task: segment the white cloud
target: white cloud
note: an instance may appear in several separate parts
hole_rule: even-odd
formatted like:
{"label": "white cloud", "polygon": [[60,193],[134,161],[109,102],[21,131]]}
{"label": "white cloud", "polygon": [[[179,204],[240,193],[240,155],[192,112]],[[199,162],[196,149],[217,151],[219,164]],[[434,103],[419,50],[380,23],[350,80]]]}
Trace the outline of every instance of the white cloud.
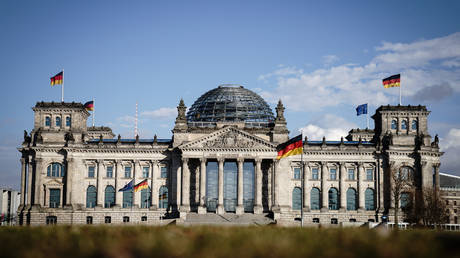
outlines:
{"label": "white cloud", "polygon": [[[460,58],[460,33],[455,33],[445,37],[408,43],[393,43],[385,42],[375,49],[380,53],[365,65],[348,64],[333,66],[315,70],[311,72],[306,72],[295,67],[284,66],[270,73],[259,76],[260,80],[276,79],[277,85],[276,89],[263,91],[259,94],[273,104],[281,98],[284,103],[291,103],[285,107],[289,109],[317,111],[327,107],[343,104],[355,105],[367,102],[374,106],[391,103],[397,103],[399,91],[395,89],[383,89],[381,79],[395,73],[402,73],[402,96],[412,96],[421,89],[427,87],[444,83],[452,86],[454,91],[460,91],[460,70],[454,61]],[[445,66],[439,65],[444,62]]]}
{"label": "white cloud", "polygon": [[[303,134],[307,136],[309,140],[321,140],[324,136],[328,140],[340,140],[340,138],[348,135],[348,131],[353,128],[357,128],[356,124],[352,123],[342,118],[331,114],[327,114],[317,120],[313,121],[309,123],[305,126],[299,129],[299,131],[303,131]],[[327,127],[322,127],[323,125],[327,125]]]}
{"label": "white cloud", "polygon": [[456,128],[451,128],[445,138],[440,138],[440,144],[441,150],[445,152],[441,159],[441,172],[453,174],[460,175],[460,169],[459,171],[460,163],[460,129]]}
{"label": "white cloud", "polygon": [[163,118],[173,118],[177,115],[177,111],[176,108],[171,108],[163,107],[158,109],[150,111],[146,111],[141,113],[141,116],[143,116],[154,119]]}
{"label": "white cloud", "polygon": [[340,58],[335,55],[326,55],[321,58],[324,60],[322,60],[324,64],[325,65],[327,66],[337,62],[339,59]]}

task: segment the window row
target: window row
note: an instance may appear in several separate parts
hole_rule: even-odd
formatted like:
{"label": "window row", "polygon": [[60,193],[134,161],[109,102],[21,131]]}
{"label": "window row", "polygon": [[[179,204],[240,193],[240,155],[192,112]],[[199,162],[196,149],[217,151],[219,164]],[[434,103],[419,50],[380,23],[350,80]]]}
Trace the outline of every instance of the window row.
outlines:
{"label": "window row", "polygon": [[[407,119],[403,119],[401,120],[400,129],[403,130],[408,130],[409,128],[408,120]],[[411,122],[411,130],[416,131],[418,128],[418,121],[417,119],[413,119]],[[395,130],[398,129],[398,122],[396,118],[393,118],[391,124],[391,129]]]}
{"label": "window row", "polygon": [[[374,178],[374,169],[372,168],[366,168],[365,173],[366,173],[365,177],[367,181],[372,181]],[[329,180],[338,180],[338,173],[336,168],[329,168]],[[353,168],[351,168],[347,170],[347,180],[356,180],[356,170]],[[319,180],[319,168],[315,167],[311,169],[311,179],[314,180]],[[297,167],[295,168],[294,169],[294,174],[293,178],[296,179],[300,179],[301,175],[301,168]]]}
{"label": "window row", "polygon": [[[358,210],[358,195],[357,191],[353,188],[349,188],[346,193],[346,210]],[[328,192],[328,206],[329,210],[337,210],[340,208],[340,204],[339,191],[335,188],[330,188]],[[315,187],[311,189],[310,194],[310,210],[319,210],[321,207],[321,196],[320,189]],[[295,187],[292,193],[292,210],[301,210],[302,191],[300,187]],[[375,193],[373,189],[367,188],[365,192],[365,210],[375,210]]]}
{"label": "window row", "polygon": [[[49,225],[53,225],[57,224],[57,216],[47,216],[46,219],[46,224]],[[93,224],[93,216],[87,216],[86,219],[86,224]],[[111,216],[105,216],[104,219],[104,223],[108,224],[111,223]],[[130,222],[130,217],[128,216],[123,216],[123,222],[126,223]],[[147,216],[142,216],[141,219],[141,221],[147,221]]]}
{"label": "window row", "polygon": [[[115,188],[109,185],[105,188],[104,195],[104,208],[110,208],[115,206]],[[86,208],[94,208],[97,203],[97,190],[95,186],[88,186],[86,194]],[[141,190],[141,197],[140,208],[151,208],[151,190],[149,186],[149,188]],[[159,194],[158,198],[159,202],[159,208],[167,208],[168,204],[168,188],[165,186],[161,186],[159,190]],[[123,193],[122,208],[129,208],[133,206],[133,190],[129,191],[124,191]]]}
{"label": "window row", "polygon": [[[124,166],[124,175],[123,173],[124,178],[132,178],[133,175],[132,170],[133,170],[131,166]],[[87,177],[90,178],[95,178],[96,176],[96,166],[90,165],[89,167],[88,165],[88,170]],[[140,169],[142,169],[142,177],[145,178],[149,178],[150,176],[150,167],[148,166],[144,166]],[[107,166],[106,169],[106,177],[109,178],[113,178],[114,176],[114,166]],[[168,174],[168,167],[166,166],[161,166],[160,169],[160,177],[163,178],[167,178]]]}
{"label": "window row", "polygon": [[[57,127],[62,127],[62,120],[61,116],[56,116],[54,119],[54,126]],[[51,124],[52,120],[51,116],[45,116],[45,127],[51,127]],[[71,127],[71,116],[66,116],[65,119],[65,127]]]}

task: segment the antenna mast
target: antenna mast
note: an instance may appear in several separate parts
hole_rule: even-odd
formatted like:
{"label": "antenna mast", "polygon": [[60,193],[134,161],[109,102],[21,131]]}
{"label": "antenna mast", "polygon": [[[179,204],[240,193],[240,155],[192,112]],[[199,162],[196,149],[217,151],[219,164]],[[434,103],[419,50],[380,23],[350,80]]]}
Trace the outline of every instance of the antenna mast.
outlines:
{"label": "antenna mast", "polygon": [[138,135],[138,104],[136,101],[136,106],[135,121],[134,135],[135,139]]}

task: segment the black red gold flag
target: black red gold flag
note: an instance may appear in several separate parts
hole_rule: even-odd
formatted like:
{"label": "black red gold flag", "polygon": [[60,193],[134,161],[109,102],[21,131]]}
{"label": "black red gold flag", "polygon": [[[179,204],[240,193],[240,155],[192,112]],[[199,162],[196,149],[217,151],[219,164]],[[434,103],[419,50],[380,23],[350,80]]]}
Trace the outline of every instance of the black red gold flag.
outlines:
{"label": "black red gold flag", "polygon": [[277,159],[279,159],[290,156],[295,155],[301,154],[303,152],[303,148],[302,135],[299,135],[295,137],[286,142],[279,145],[277,149],[278,149],[278,152]]}

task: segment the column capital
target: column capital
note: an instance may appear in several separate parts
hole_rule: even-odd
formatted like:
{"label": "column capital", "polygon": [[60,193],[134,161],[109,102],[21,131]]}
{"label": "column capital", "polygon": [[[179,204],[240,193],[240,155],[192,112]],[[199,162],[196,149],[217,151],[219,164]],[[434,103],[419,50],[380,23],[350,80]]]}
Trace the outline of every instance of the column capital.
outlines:
{"label": "column capital", "polygon": [[158,165],[160,162],[157,160],[152,159],[151,161],[150,159],[150,163],[153,165]]}
{"label": "column capital", "polygon": [[245,159],[242,157],[238,157],[237,160],[238,163],[243,163]]}
{"label": "column capital", "polygon": [[182,162],[188,163],[189,159],[188,157],[182,157]]}
{"label": "column capital", "polygon": [[310,162],[308,161],[303,161],[303,165],[307,167],[307,165],[308,167]]}
{"label": "column capital", "polygon": [[222,157],[218,157],[220,158],[217,158],[218,163],[223,163],[225,160],[226,159]]}
{"label": "column capital", "polygon": [[140,166],[140,159],[134,159],[132,162],[136,165]]}
{"label": "column capital", "polygon": [[75,158],[71,157],[67,157],[66,160],[69,164],[69,162],[74,162],[75,160]]}
{"label": "column capital", "polygon": [[115,158],[114,163],[118,165],[121,164],[122,164],[123,160],[121,159],[116,159]]}
{"label": "column capital", "polygon": [[206,157],[201,157],[200,158],[199,157],[200,163],[204,163],[208,160],[207,159]]}
{"label": "column capital", "polygon": [[257,158],[259,157],[255,158],[256,165],[257,164],[261,164],[262,160],[262,158]]}
{"label": "column capital", "polygon": [[95,161],[99,164],[103,164],[104,160],[102,159],[98,159]]}
{"label": "column capital", "polygon": [[364,166],[364,162],[357,162],[358,168],[363,167]]}

